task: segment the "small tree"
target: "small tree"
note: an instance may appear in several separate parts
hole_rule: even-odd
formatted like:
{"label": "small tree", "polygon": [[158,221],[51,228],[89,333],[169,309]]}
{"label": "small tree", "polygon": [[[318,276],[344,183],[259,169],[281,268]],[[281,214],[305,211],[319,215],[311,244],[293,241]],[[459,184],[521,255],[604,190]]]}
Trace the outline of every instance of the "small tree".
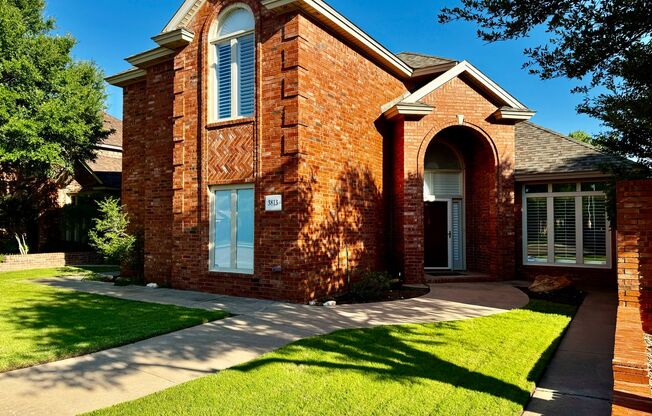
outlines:
{"label": "small tree", "polygon": [[582,130],[578,130],[570,133],[569,136],[570,137],[575,140],[589,144],[593,144],[593,137],[588,133]]}
{"label": "small tree", "polygon": [[94,225],[89,234],[90,243],[105,259],[108,263],[124,265],[129,263],[133,260],[136,237],[128,233],[127,230],[129,223],[128,215],[123,210],[117,198],[109,198],[98,202],[99,217],[94,220]]}

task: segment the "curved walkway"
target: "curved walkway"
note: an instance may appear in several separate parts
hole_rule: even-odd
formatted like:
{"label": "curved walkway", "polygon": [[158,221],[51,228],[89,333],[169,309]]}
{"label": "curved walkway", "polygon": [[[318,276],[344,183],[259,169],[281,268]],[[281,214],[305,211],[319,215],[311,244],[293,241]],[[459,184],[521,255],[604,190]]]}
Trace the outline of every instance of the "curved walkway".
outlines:
{"label": "curved walkway", "polygon": [[120,288],[107,284],[66,279],[57,279],[42,282],[55,286],[127,299],[192,307],[229,310],[237,316],[153,338],[133,344],[71,359],[0,374],[0,414],[72,415],[135,399],[175,385],[237,365],[305,337],[329,333],[335,330],[393,324],[438,322],[486,316],[522,307],[528,303],[528,297],[519,290],[507,285],[496,283],[466,283],[433,285],[429,294],[419,298],[401,301],[361,305],[348,305],[331,308],[289,304],[173,290],[135,287]]}

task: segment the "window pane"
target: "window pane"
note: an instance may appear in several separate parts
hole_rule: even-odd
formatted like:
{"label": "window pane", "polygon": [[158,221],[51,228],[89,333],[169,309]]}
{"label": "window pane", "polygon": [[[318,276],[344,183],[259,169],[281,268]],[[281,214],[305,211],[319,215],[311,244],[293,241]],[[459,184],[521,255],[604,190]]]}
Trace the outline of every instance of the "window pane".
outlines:
{"label": "window pane", "polygon": [[458,196],[462,195],[462,174],[460,173],[426,171],[424,177],[424,191],[426,196]]}
{"label": "window pane", "polygon": [[239,115],[245,117],[253,115],[254,111],[255,87],[255,59],[254,36],[255,35],[251,34],[238,39],[239,61]]}
{"label": "window pane", "polygon": [[606,188],[606,183],[602,182],[584,182],[586,183],[582,183],[581,187],[582,191],[590,192],[591,191],[604,191]]}
{"label": "window pane", "polygon": [[556,263],[576,263],[576,220],[575,197],[556,197],[554,200],[554,257]]}
{"label": "window pane", "polygon": [[607,264],[607,237],[606,196],[588,196],[583,198],[583,237],[584,259],[585,264]]}
{"label": "window pane", "polygon": [[548,185],[546,184],[538,184],[536,185],[526,185],[525,188],[525,192],[528,193],[547,193],[548,191]]}
{"label": "window pane", "polygon": [[231,99],[232,93],[231,82],[231,66],[232,62],[230,41],[216,46],[218,59],[217,66],[217,85],[218,115],[221,119],[231,117]]}
{"label": "window pane", "polygon": [[526,214],[527,240],[527,262],[542,262],[544,263],[548,261],[548,235],[547,212],[547,198],[543,197],[539,198],[527,198]]}
{"label": "window pane", "polygon": [[565,183],[563,184],[553,184],[553,192],[576,192],[577,190],[577,184],[575,183]]}
{"label": "window pane", "polygon": [[232,11],[221,20],[217,36],[219,37],[223,37],[245,31],[253,30],[255,25],[254,17],[249,11],[243,8],[239,8]]}
{"label": "window pane", "polygon": [[232,225],[231,214],[231,190],[226,191],[215,191],[215,238],[214,267],[219,268],[231,268],[231,229]]}
{"label": "window pane", "polygon": [[254,250],[254,193],[253,189],[237,190],[237,193],[237,259],[237,269],[253,270]]}

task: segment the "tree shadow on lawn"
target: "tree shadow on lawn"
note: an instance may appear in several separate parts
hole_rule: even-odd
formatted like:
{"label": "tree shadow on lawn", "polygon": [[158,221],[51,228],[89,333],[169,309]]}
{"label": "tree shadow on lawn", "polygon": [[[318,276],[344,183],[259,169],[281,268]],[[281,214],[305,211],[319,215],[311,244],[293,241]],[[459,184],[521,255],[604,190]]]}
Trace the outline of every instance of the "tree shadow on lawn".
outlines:
{"label": "tree shadow on lawn", "polygon": [[[447,343],[438,339],[451,336],[450,331],[461,330],[457,322],[441,322],[436,324],[440,330],[433,332],[432,328],[425,332],[414,325],[395,327],[386,326],[366,329],[337,331],[327,336],[315,337],[302,340],[276,352],[272,357],[258,359],[234,368],[235,371],[249,372],[268,365],[287,363],[302,366],[362,372],[366,376],[380,380],[404,383],[417,383],[421,380],[430,380],[444,383],[464,389],[486,393],[524,406],[530,399],[531,391],[489,375],[474,371],[443,359],[431,347]],[[554,340],[531,369],[523,369],[528,381],[538,381],[564,334]],[[535,302],[521,309],[541,313],[571,316],[576,312],[562,306],[561,311]],[[477,345],[465,344],[463,354],[487,353]],[[306,355],[304,351],[310,351],[310,355]],[[506,367],[512,363],[505,362]]]}
{"label": "tree shadow on lawn", "polygon": [[[2,319],[8,326],[10,339],[17,341],[14,347],[8,346],[4,349],[8,356],[0,357],[0,372],[13,370],[51,361],[90,353],[134,342],[224,317],[226,313],[189,309],[172,306],[117,299],[104,296],[58,289],[39,290],[39,288],[31,292],[27,289],[27,296],[18,303],[7,308]],[[17,282],[18,285],[32,285],[28,282]]]}

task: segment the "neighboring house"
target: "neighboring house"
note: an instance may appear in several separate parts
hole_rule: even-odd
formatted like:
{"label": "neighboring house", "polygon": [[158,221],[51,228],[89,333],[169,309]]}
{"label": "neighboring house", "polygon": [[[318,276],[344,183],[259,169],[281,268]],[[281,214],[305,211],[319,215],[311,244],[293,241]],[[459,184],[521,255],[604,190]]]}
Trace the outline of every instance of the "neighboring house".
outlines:
{"label": "neighboring house", "polygon": [[160,46],[127,59],[134,67],[107,80],[124,88],[124,158],[123,197],[134,228],[144,232],[146,280],[184,289],[303,302],[339,291],[360,269],[390,270],[410,283],[424,282],[428,273],[474,272],[495,279],[529,278],[538,273],[564,273],[602,283],[614,281],[612,236],[605,213],[604,179],[598,165],[607,157],[592,148],[527,122],[535,113],[468,62],[410,53],[395,55],[321,0],[257,0],[225,1],[187,0],[160,34],[153,38]]}
{"label": "neighboring house", "polygon": [[87,161],[80,161],[76,164],[73,175],[67,174],[59,179],[60,187],[57,197],[57,202],[60,209],[45,215],[41,220],[39,226],[39,234],[40,248],[48,250],[76,250],[86,248],[88,241],[88,233],[94,216],[96,212],[96,201],[110,196],[121,197],[122,161],[122,121],[108,114],[103,113],[105,129],[113,131],[111,135],[96,147],[96,159]]}

